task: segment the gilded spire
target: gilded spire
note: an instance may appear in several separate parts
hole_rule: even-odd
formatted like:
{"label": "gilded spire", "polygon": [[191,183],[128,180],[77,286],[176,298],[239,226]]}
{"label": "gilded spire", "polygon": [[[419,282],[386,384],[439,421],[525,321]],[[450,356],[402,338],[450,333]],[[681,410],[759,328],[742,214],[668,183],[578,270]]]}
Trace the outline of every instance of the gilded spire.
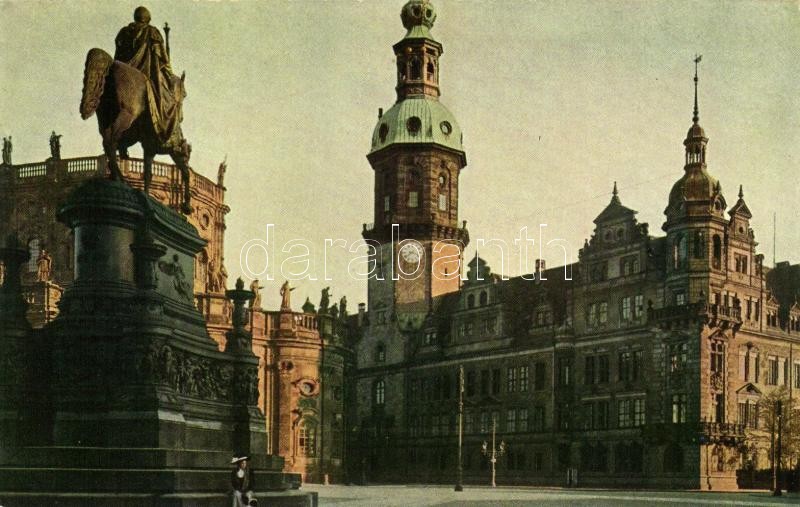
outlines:
{"label": "gilded spire", "polygon": [[740,183],[739,193],[738,195],[739,199],[742,199],[743,197],[743,187]]}
{"label": "gilded spire", "polygon": [[694,86],[695,87],[694,94],[694,106],[692,122],[696,125],[699,121],[698,96],[698,65],[702,58],[702,55],[696,55],[694,61],[695,65]]}

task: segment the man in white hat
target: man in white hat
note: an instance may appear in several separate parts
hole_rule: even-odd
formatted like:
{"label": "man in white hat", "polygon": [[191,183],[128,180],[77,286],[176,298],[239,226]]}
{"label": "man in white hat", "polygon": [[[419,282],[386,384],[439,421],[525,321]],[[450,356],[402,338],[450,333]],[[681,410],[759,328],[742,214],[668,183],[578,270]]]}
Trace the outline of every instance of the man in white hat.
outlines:
{"label": "man in white hat", "polygon": [[253,477],[253,471],[248,465],[249,456],[232,457],[231,463],[234,467],[231,477],[233,492],[233,507],[239,507],[256,506],[257,504],[252,488],[254,482]]}

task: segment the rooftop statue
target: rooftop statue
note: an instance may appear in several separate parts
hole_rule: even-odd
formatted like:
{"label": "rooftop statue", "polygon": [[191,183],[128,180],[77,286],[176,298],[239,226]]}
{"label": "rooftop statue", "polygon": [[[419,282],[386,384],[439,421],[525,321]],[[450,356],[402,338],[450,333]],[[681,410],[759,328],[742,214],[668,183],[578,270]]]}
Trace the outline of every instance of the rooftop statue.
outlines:
{"label": "rooftop statue", "polygon": [[114,58],[102,49],[94,48],[88,52],[85,65],[83,92],[80,108],[83,120],[97,114],[99,129],[113,180],[121,180],[122,176],[116,157],[117,151],[122,158],[127,158],[127,148],[141,142],[144,153],[144,180],[145,192],[149,191],[152,175],[152,161],[156,154],[168,154],[181,171],[183,183],[183,200],[181,211],[186,214],[191,213],[188,164],[192,147],[183,136],[180,124],[182,120],[182,103],[186,95],[184,84],[185,73],[178,78],[172,73],[168,47],[158,29],[150,25],[151,15],[145,7],[138,7],[134,13],[134,22],[122,28],[116,38],[116,50]]}

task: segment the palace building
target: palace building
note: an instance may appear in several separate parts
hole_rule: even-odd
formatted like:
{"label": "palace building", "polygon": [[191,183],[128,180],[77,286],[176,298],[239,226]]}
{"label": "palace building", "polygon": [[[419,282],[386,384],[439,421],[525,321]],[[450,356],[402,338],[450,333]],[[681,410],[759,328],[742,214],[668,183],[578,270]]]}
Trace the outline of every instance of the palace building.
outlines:
{"label": "palace building", "polygon": [[[458,465],[459,396],[463,390],[463,475],[466,483],[486,483],[491,473],[484,442],[505,442],[496,466],[498,484],[566,485],[669,488],[730,489],[751,485],[755,471],[771,468],[770,419],[776,390],[796,399],[800,386],[800,266],[783,262],[769,268],[758,251],[742,186],[735,200],[709,172],[706,131],[700,126],[696,75],[693,119],[684,141],[685,163],[666,197],[662,233],[656,234],[626,206],[614,183],[610,203],[594,219],[595,230],[580,251],[577,262],[547,268],[540,259],[533,274],[507,279],[495,274],[481,257],[463,258],[470,239],[465,223],[459,220],[459,179],[467,164],[461,126],[439,99],[443,46],[431,34],[437,12],[429,0],[409,0],[400,12],[406,35],[393,46],[397,67],[396,103],[378,115],[367,158],[374,175],[374,215],[362,228],[363,239],[374,248],[367,303],[348,315],[345,298],[332,305],[327,288],[317,308],[308,300],[298,309],[286,294],[280,310],[263,309],[251,302],[248,327],[259,362],[259,406],[266,416],[268,453],[285,457],[285,470],[316,482],[454,482]],[[59,205],[82,180],[107,176],[106,156],[62,159],[55,155],[44,162],[0,165],[0,215],[6,224],[2,236],[16,230],[32,256],[22,278],[32,326],[39,329],[56,316],[61,292],[72,283],[76,256],[70,231],[54,219]],[[215,182],[192,171],[190,185],[194,212],[186,218],[207,243],[195,260],[194,299],[211,335],[223,350],[232,323],[223,245],[226,213],[223,164]],[[153,197],[178,210],[180,174],[174,165],[154,163]],[[143,188],[142,160],[120,160],[124,177],[134,188]]]}
{"label": "palace building", "polygon": [[781,386],[794,398],[800,388],[800,266],[767,267],[758,251],[743,190],[729,202],[707,165],[707,136],[699,122],[696,85],[693,119],[684,141],[685,162],[665,200],[663,234],[656,235],[624,205],[615,185],[610,203],[596,216],[593,236],[585,242],[576,263],[548,269],[538,260],[535,274],[503,281],[477,256],[469,262],[466,279],[461,282],[457,265],[469,236],[458,220],[458,177],[466,165],[461,128],[439,99],[442,46],[430,33],[437,13],[426,0],[410,0],[401,10],[406,36],[392,47],[397,59],[397,102],[377,119],[368,160],[374,172],[374,223],[363,225],[363,238],[374,245],[378,277],[368,283],[368,310],[357,346],[356,418],[350,458],[368,481],[451,482],[456,479],[459,387],[463,382],[464,479],[468,482],[487,482],[490,465],[481,448],[494,431],[506,446],[497,464],[498,484],[565,485],[568,477],[578,485],[719,489],[735,489],[747,470],[771,468],[769,432],[763,419],[774,407],[762,400]]}

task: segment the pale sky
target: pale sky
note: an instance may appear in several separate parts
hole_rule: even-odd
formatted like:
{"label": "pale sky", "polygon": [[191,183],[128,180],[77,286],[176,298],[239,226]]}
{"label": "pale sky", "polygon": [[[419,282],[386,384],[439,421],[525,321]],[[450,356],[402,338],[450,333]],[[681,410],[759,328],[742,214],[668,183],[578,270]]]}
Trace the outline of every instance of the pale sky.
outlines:
{"label": "pale sky", "polygon": [[[478,238],[499,238],[511,243],[521,227],[548,223],[546,239],[565,238],[576,252],[593,230],[592,220],[609,201],[613,181],[617,180],[623,204],[639,211],[638,220],[649,223],[651,233],[660,236],[669,189],[683,173],[683,140],[691,123],[694,54],[704,55],[700,68],[700,122],[709,137],[708,171],[719,179],[730,206],[742,182],[760,251],[772,260],[772,215],[777,212],[777,258],[800,262],[800,240],[796,223],[800,202],[796,155],[800,140],[797,78],[800,74],[800,9],[797,1],[477,1],[433,0],[439,16],[431,33],[445,46],[441,64],[442,101],[461,123],[468,163],[460,181],[460,219],[467,220],[472,240],[466,258],[473,256]],[[334,281],[323,281],[322,255],[325,237],[359,241],[362,222],[372,222],[372,171],[366,159],[379,106],[387,110],[394,103],[395,67],[391,46],[405,35],[399,15],[404,0],[309,2],[303,1],[147,1],[155,26],[170,22],[173,70],[187,73],[183,129],[193,148],[192,167],[213,179],[222,157],[228,156],[226,263],[231,276],[240,275],[239,252],[246,240],[265,237],[267,224],[274,224],[278,246],[293,238],[306,238],[316,251],[315,280],[294,281],[296,309],[308,294],[316,304],[322,287],[330,284],[335,300],[346,293],[352,309],[366,297],[366,282],[352,280],[346,273],[352,254],[332,250],[327,267]],[[61,133],[63,158],[101,153],[95,118],[82,122],[78,113],[85,54],[92,46],[112,52],[115,33],[131,19],[136,2],[0,0],[0,135],[14,135],[14,163],[45,160],[51,129]],[[265,305],[278,306],[279,273],[265,284]],[[496,272],[500,270],[498,253],[483,253]],[[510,275],[520,274],[518,264],[505,267]],[[545,255],[551,266],[559,259]]]}

